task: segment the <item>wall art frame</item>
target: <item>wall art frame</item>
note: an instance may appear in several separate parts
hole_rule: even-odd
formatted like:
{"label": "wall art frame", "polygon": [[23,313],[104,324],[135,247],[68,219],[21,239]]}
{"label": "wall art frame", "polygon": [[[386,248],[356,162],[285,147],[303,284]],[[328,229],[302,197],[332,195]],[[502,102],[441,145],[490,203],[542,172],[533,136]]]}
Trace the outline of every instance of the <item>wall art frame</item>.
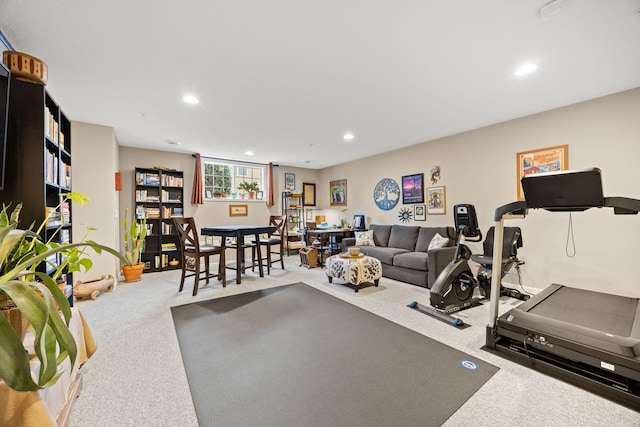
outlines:
{"label": "wall art frame", "polygon": [[340,180],[336,180],[330,181],[329,189],[330,191],[330,206],[347,206],[347,180],[345,179]]}
{"label": "wall art frame", "polygon": [[293,173],[286,173],[284,174],[285,184],[285,191],[289,191],[290,192],[294,190],[295,188],[295,174]]}
{"label": "wall art frame", "polygon": [[545,172],[559,171],[568,169],[568,144],[520,152],[516,153],[517,183],[517,196],[518,200],[524,200],[524,195],[521,183],[522,178],[526,175]]}
{"label": "wall art frame", "polygon": [[446,186],[437,186],[435,187],[427,187],[427,214],[432,215],[442,215],[446,214]]}
{"label": "wall art frame", "polygon": [[417,221],[426,221],[426,205],[424,204],[416,204],[418,205],[414,205],[414,220]]}
{"label": "wall art frame", "polygon": [[303,206],[316,206],[316,183],[303,183]]}
{"label": "wall art frame", "polygon": [[424,203],[424,173],[420,173],[411,175],[402,176],[402,203],[407,204]]}
{"label": "wall art frame", "polygon": [[248,216],[248,204],[230,204],[229,207],[229,216]]}

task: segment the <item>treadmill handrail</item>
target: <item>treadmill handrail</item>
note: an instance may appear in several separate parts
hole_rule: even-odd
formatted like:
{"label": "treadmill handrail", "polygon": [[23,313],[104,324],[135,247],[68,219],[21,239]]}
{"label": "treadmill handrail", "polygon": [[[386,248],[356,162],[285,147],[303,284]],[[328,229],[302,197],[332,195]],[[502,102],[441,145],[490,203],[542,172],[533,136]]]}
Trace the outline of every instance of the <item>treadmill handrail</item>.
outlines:
{"label": "treadmill handrail", "polygon": [[500,221],[505,215],[518,213],[521,214],[526,215],[528,207],[526,201],[516,201],[499,207],[495,210],[494,221]]}
{"label": "treadmill handrail", "polygon": [[640,200],[631,198],[623,197],[605,197],[604,207],[614,207],[614,214],[637,214],[640,210]]}

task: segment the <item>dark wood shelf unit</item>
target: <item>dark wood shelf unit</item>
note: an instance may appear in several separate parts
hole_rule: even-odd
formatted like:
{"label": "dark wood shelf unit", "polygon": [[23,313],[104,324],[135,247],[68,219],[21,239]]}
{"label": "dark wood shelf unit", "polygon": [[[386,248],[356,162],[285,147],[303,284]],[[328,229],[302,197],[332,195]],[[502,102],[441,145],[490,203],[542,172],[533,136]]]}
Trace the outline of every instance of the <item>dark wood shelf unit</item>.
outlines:
{"label": "dark wood shelf unit", "polygon": [[[43,223],[48,211],[60,205],[64,194],[72,191],[71,170],[72,163],[71,148],[71,124],[59,106],[42,85],[11,78],[6,154],[5,189],[0,192],[0,202],[14,207],[19,203],[23,203],[18,226],[24,230],[33,224],[35,230]],[[40,237],[45,241],[51,240],[57,242],[72,241],[72,207],[70,201],[65,206],[57,209],[61,221],[45,226]],[[64,291],[73,306],[73,280],[71,272],[65,276],[67,285]],[[51,273],[54,269],[43,264],[41,270]],[[59,254],[53,261],[57,263],[61,259]]]}
{"label": "dark wood shelf unit", "polygon": [[[146,238],[141,258],[145,266],[144,272],[155,272],[181,268],[181,253],[178,235],[172,220],[172,216],[183,216],[183,209],[184,191],[183,186],[184,180],[183,171],[136,167],[135,172],[135,216],[137,220],[146,218],[147,225],[151,232]],[[177,260],[178,264],[172,266],[168,264],[172,260]],[[174,245],[168,249],[167,245]]]}

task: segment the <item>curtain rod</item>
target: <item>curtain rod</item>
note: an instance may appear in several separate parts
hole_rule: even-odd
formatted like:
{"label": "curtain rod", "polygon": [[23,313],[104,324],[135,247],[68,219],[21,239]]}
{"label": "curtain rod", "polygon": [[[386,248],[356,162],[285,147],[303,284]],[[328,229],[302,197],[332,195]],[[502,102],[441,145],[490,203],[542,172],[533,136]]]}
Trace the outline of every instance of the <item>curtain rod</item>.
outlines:
{"label": "curtain rod", "polygon": [[[269,165],[266,163],[252,162],[248,161],[235,159],[230,159],[214,157],[204,155],[200,155],[201,159],[202,158],[213,160],[218,160],[228,162],[233,162],[258,165],[265,166]],[[275,167],[279,167],[278,163],[271,166]],[[196,154],[192,154],[192,157],[196,158]]]}

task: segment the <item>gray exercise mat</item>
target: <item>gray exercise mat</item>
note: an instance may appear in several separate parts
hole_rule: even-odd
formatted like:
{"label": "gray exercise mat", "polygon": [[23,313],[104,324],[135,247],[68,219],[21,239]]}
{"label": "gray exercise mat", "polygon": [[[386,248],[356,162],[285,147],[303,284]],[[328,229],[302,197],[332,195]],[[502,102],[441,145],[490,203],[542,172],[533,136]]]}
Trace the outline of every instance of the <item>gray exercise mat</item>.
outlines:
{"label": "gray exercise mat", "polygon": [[202,426],[440,426],[499,369],[482,360],[452,348],[304,284],[300,283],[179,306],[171,309],[198,420]]}

